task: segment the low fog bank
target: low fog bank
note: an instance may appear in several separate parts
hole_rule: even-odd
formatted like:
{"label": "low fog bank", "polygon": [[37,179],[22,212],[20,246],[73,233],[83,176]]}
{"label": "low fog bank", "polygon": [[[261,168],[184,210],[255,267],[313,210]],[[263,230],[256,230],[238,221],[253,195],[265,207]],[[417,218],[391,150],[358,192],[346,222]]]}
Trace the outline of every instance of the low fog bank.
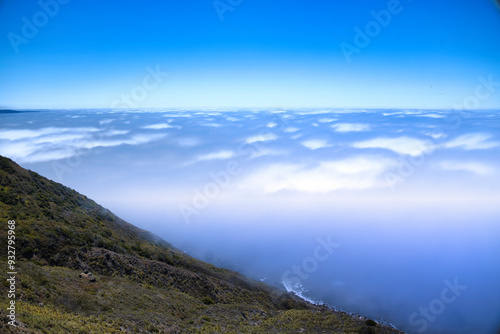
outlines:
{"label": "low fog bank", "polygon": [[411,333],[493,333],[499,323],[500,269],[498,265],[500,258],[500,229],[495,218],[500,216],[499,210],[493,207],[478,209],[459,202],[447,208],[440,205],[421,205],[412,212],[403,207],[379,207],[368,210],[317,206],[312,209],[293,205],[286,209],[269,200],[267,208],[260,204],[260,210],[251,210],[249,202],[241,206],[219,207],[207,213],[194,224],[154,224],[154,231],[190,255],[217,265],[238,271],[253,278],[284,289],[284,279],[293,283],[295,292],[309,299],[372,318],[391,322],[397,327]]}

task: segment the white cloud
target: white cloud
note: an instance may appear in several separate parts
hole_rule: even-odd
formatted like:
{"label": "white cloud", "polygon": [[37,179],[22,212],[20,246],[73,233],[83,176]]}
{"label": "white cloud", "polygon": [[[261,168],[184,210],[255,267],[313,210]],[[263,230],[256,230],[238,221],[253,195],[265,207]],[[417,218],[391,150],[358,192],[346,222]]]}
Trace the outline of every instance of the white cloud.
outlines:
{"label": "white cloud", "polygon": [[269,149],[260,149],[255,151],[250,155],[250,159],[254,159],[265,156],[277,156],[284,155],[288,154],[284,151]]}
{"label": "white cloud", "polygon": [[278,138],[275,134],[271,133],[266,133],[268,134],[263,134],[252,136],[246,139],[246,142],[249,144],[256,143],[254,142],[272,141],[276,140]]}
{"label": "white cloud", "polygon": [[114,121],[114,119],[103,119],[105,120],[101,120],[100,119],[99,124],[102,125],[108,124]]}
{"label": "white cloud", "polygon": [[217,160],[222,160],[231,158],[234,156],[234,152],[225,150],[217,152],[216,152],[203,155],[199,156],[196,160],[198,161]]}
{"label": "white cloud", "polygon": [[87,139],[75,144],[73,147],[77,149],[79,148],[90,149],[98,147],[113,147],[123,145],[138,145],[147,143],[159,140],[167,136],[164,134],[136,134],[130,138],[126,138],[113,140],[97,140]]}
{"label": "white cloud", "polygon": [[324,123],[329,123],[339,120],[335,118],[321,118],[317,120],[319,121],[317,122]]}
{"label": "white cloud", "polygon": [[298,131],[301,129],[294,127],[288,127],[284,129],[284,132],[287,133],[293,133]]}
{"label": "white cloud", "polygon": [[75,154],[74,150],[67,148],[65,149],[58,149],[47,151],[39,151],[32,154],[25,158],[19,160],[26,162],[39,162],[56,160],[68,158],[69,158],[76,155]]}
{"label": "white cloud", "polygon": [[463,135],[449,141],[442,146],[445,148],[460,148],[466,150],[474,150],[489,149],[500,146],[499,142],[489,140],[494,137],[490,134],[480,133],[472,133],[470,134]]}
{"label": "white cloud", "polygon": [[21,159],[33,153],[37,150],[37,146],[27,141],[17,141],[15,142],[0,142],[0,155],[2,155],[13,159],[17,162],[25,162]]}
{"label": "white cloud", "polygon": [[104,132],[103,135],[106,136],[124,135],[129,133],[131,131],[127,130],[111,130]]}
{"label": "white cloud", "polygon": [[202,143],[199,139],[195,138],[179,138],[174,141],[180,146],[185,147],[192,147],[200,145]]}
{"label": "white cloud", "polygon": [[314,167],[296,164],[274,164],[258,171],[240,183],[239,187],[246,190],[260,191],[266,193],[273,193],[284,190],[297,191],[315,193],[326,193],[344,189],[351,190],[360,190],[378,187],[386,187],[387,183],[383,177],[383,173],[397,165],[396,160],[376,157],[359,156],[342,160],[323,162]]}
{"label": "white cloud", "polygon": [[116,140],[103,140],[103,138],[119,134],[125,134],[129,131],[114,130],[97,133],[98,129],[94,128],[46,128],[40,129],[8,130],[0,133],[0,154],[7,156],[21,163],[26,162],[33,163],[61,159],[83,154],[86,150],[98,147],[112,147],[126,144],[131,145],[138,145],[161,139],[166,135],[138,134],[128,138],[123,138]]}
{"label": "white cloud", "polygon": [[159,140],[164,138],[167,136],[164,134],[138,134],[133,136],[129,139],[124,139],[119,145],[125,144],[132,145],[136,145],[143,144]]}
{"label": "white cloud", "polygon": [[62,133],[60,134],[54,134],[43,136],[32,138],[31,141],[34,144],[57,144],[61,143],[74,141],[80,139],[86,138],[86,134],[82,133]]}
{"label": "white cloud", "polygon": [[441,138],[443,138],[447,136],[447,135],[441,132],[425,132],[424,134],[433,138],[437,140]]}
{"label": "white cloud", "polygon": [[302,142],[301,144],[307,148],[314,150],[321,148],[328,147],[330,146],[326,140],[316,139],[310,139],[312,140],[307,140]]}
{"label": "white cloud", "polygon": [[75,155],[75,149],[67,146],[53,146],[55,145],[36,144],[25,141],[19,141],[12,143],[0,143],[0,155],[6,156],[20,163],[49,161],[51,160],[67,158]]}
{"label": "white cloud", "polygon": [[337,132],[342,132],[340,133],[350,132],[354,132],[369,131],[370,129],[370,125],[368,124],[354,123],[340,123],[332,125],[332,128]]}
{"label": "white cloud", "polygon": [[315,115],[326,114],[330,114],[333,112],[330,110],[311,110],[313,111],[298,112],[295,114],[302,115]]}
{"label": "white cloud", "polygon": [[38,137],[46,135],[68,133],[82,133],[95,132],[100,130],[96,128],[57,128],[49,127],[51,128],[31,129],[1,130],[0,133],[0,139],[14,140],[31,138]]}
{"label": "white cloud", "polygon": [[144,129],[149,129],[158,130],[162,129],[173,128],[173,126],[169,124],[165,123],[160,123],[158,124],[154,124],[141,127]]}
{"label": "white cloud", "polygon": [[420,111],[414,111],[406,110],[404,111],[400,111],[388,113],[383,113],[384,116],[391,116],[400,115],[398,116],[405,115],[419,115],[423,113]]}
{"label": "white cloud", "polygon": [[423,111],[408,110],[404,110],[403,112],[402,110],[402,114],[407,115],[419,115],[423,113]]}
{"label": "white cloud", "polygon": [[273,122],[269,122],[266,126],[267,127],[272,128],[277,126],[277,123]]}
{"label": "white cloud", "polygon": [[444,118],[447,116],[440,114],[434,113],[430,113],[428,114],[416,115],[419,117],[438,118]]}
{"label": "white cloud", "polygon": [[381,137],[364,141],[354,143],[351,147],[360,148],[378,148],[387,149],[402,155],[410,155],[415,157],[434,150],[434,145],[430,141],[422,140],[415,138],[407,137],[403,137],[393,138],[387,138]]}
{"label": "white cloud", "polygon": [[186,118],[191,117],[191,115],[189,114],[174,114],[168,113],[170,114],[163,115],[163,117],[169,117]]}
{"label": "white cloud", "polygon": [[448,171],[464,171],[473,173],[478,175],[485,176],[494,174],[495,170],[492,166],[485,164],[477,162],[450,161],[442,161],[437,165],[442,169]]}

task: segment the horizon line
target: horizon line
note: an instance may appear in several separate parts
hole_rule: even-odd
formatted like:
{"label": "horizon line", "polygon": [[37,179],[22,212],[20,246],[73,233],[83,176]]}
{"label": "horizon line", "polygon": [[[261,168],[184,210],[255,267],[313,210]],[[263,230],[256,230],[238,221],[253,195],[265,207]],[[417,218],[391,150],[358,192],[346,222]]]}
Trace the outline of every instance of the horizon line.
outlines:
{"label": "horizon line", "polygon": [[222,107],[212,106],[199,106],[195,107],[147,107],[125,108],[101,107],[64,107],[44,108],[45,107],[36,108],[0,107],[0,113],[3,113],[11,111],[17,112],[28,111],[55,111],[59,110],[63,111],[80,110],[111,110],[120,111],[143,110],[158,110],[162,109],[173,110],[188,110],[211,109],[215,109],[227,111],[237,109],[241,110],[248,109],[261,109],[263,110],[274,109],[286,111],[295,111],[307,109],[312,110],[320,110],[324,109],[337,110],[409,110],[432,111],[473,111],[496,111],[500,110],[500,107],[490,108],[471,109],[461,108],[431,108],[427,107],[423,108],[407,107],[326,107],[300,107],[266,106],[226,106]]}

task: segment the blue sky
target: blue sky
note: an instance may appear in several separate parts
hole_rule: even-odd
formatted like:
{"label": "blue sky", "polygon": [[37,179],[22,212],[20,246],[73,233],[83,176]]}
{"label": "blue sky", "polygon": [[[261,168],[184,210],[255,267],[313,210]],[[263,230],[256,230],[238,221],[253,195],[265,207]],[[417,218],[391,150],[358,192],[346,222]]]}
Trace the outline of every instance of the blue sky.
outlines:
{"label": "blue sky", "polygon": [[[135,101],[131,107],[251,107],[360,107],[451,108],[473,92],[480,76],[500,80],[500,12],[492,0],[466,1],[355,1],[351,2],[329,1],[282,1],[244,0],[222,13],[218,13],[212,1],[158,1],[147,3],[136,1],[69,1],[64,4],[47,0],[49,15],[44,14],[41,3],[5,0],[0,5],[0,108],[50,108],[113,107],[123,94],[130,94],[148,74],[147,68],[168,72],[154,89],[147,90],[147,96]],[[375,26],[368,43],[347,59],[342,51],[341,45],[349,44],[355,47],[356,26],[364,33],[368,24],[376,22],[372,12],[379,12],[395,9],[386,24]],[[480,103],[479,108],[500,108],[499,94],[495,94]],[[37,33],[22,28],[30,24],[38,24]]]}

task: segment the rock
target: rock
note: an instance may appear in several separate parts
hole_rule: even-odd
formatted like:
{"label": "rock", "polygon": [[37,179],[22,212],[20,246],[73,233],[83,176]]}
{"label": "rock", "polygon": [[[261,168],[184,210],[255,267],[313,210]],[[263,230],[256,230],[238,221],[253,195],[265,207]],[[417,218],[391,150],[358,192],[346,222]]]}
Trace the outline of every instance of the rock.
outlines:
{"label": "rock", "polygon": [[85,272],[79,274],[79,278],[82,278],[87,279],[91,282],[95,282],[97,281],[95,277],[92,274],[92,273],[87,270],[83,271]]}

